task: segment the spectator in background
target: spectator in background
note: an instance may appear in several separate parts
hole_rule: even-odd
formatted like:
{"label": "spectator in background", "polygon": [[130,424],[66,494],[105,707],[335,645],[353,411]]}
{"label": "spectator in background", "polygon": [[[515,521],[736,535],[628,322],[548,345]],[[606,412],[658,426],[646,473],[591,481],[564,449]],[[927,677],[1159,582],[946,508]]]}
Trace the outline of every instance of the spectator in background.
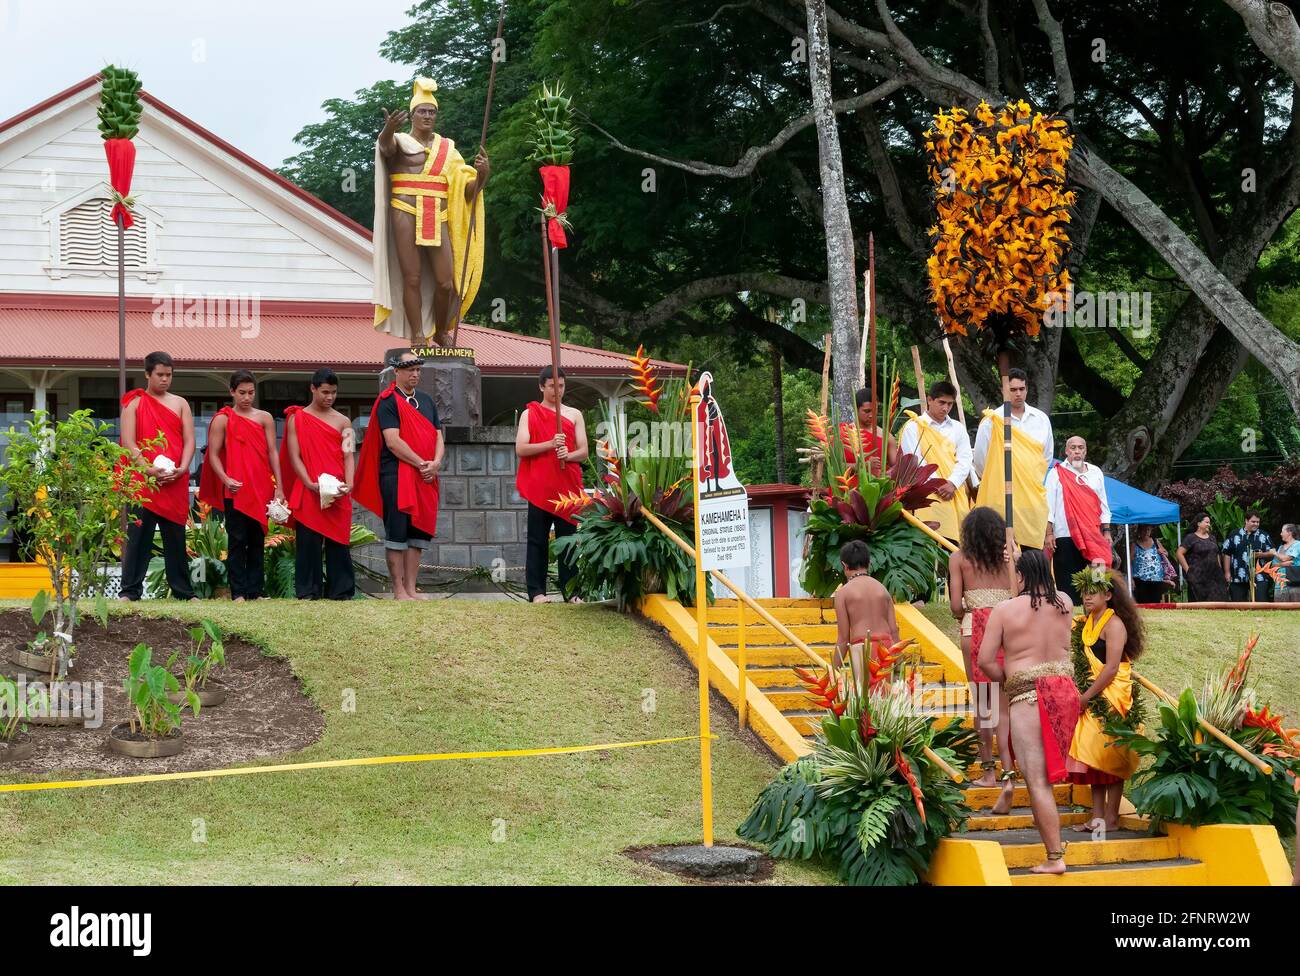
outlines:
{"label": "spectator in background", "polygon": [[1254,602],[1272,602],[1272,580],[1262,572],[1257,571],[1259,560],[1275,558],[1270,535],[1260,530],[1260,514],[1253,510],[1246,513],[1245,526],[1227,537],[1222,546],[1222,563],[1224,576],[1229,586],[1230,598],[1233,602],[1250,602],[1252,598],[1250,586],[1253,574],[1255,587],[1253,596]]}
{"label": "spectator in background", "polygon": [[[1295,523],[1285,523],[1281,529],[1281,543],[1278,547],[1272,561],[1272,565],[1278,572],[1280,578],[1276,583],[1272,602],[1300,602],[1300,580],[1292,581],[1289,578],[1300,565],[1300,531]],[[1293,570],[1290,575],[1288,569]]]}
{"label": "spectator in background", "polygon": [[1219,545],[1211,531],[1211,521],[1207,513],[1199,512],[1193,518],[1194,532],[1184,537],[1182,544],[1177,551],[1177,558],[1188,584],[1188,601],[1193,602],[1214,602],[1227,600],[1227,585],[1219,559]]}
{"label": "spectator in background", "polygon": [[1153,525],[1137,525],[1129,554],[1129,563],[1133,580],[1133,598],[1137,604],[1161,603],[1166,587],[1166,583],[1163,557],[1167,558],[1167,553],[1162,544],[1154,538]]}

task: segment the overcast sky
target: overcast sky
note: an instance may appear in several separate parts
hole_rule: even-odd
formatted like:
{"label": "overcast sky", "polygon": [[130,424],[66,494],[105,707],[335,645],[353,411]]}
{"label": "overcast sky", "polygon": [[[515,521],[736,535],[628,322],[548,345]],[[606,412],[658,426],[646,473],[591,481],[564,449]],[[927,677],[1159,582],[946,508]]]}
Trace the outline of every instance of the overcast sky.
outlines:
{"label": "overcast sky", "polygon": [[147,91],[268,166],[276,167],[296,151],[291,138],[303,125],[323,120],[322,102],[331,97],[345,97],[384,78],[406,80],[412,71],[381,59],[377,49],[388,32],[409,22],[406,12],[416,0],[315,0],[311,3],[255,0],[0,0],[0,122],[18,113],[113,63],[137,71]]}

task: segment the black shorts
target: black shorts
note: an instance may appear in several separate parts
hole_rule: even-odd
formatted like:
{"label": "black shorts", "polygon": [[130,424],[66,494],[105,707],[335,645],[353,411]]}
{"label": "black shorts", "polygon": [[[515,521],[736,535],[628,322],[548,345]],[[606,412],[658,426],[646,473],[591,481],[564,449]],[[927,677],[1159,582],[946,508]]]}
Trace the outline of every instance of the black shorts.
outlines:
{"label": "black shorts", "polygon": [[385,548],[391,550],[405,550],[409,548],[429,549],[432,536],[412,525],[410,514],[403,513],[398,507],[398,474],[391,475],[381,475],[379,480],[381,497],[384,515]]}

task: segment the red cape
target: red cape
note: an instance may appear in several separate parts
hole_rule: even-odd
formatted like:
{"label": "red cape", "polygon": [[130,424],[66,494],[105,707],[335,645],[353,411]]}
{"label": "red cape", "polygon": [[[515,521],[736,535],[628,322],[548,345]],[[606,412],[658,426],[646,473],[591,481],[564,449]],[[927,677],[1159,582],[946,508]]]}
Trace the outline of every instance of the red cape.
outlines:
{"label": "red cape", "polygon": [[[179,469],[184,449],[184,430],[182,417],[139,388],[129,392],[121,399],[123,409],[133,401],[138,400],[135,417],[135,428],[137,445],[163,435],[165,439],[161,449],[140,447],[142,456],[151,465],[159,455],[169,457]],[[144,490],[140,502],[145,508],[174,523],[187,524],[189,513],[189,479],[187,472],[170,484]],[[143,479],[137,474],[133,479],[139,483]]]}
{"label": "red cape", "polygon": [[242,483],[241,490],[231,496],[210,464],[210,455],[205,457],[200,476],[199,501],[222,510],[226,499],[233,499],[234,507],[248,517],[266,526],[268,522],[266,510],[274,495],[274,485],[265,430],[260,424],[241,416],[227,405],[217,414],[227,418],[226,434],[220,458],[228,476]]}
{"label": "red cape", "polygon": [[320,476],[327,473],[345,482],[345,460],[342,448],[342,434],[329,424],[306,412],[301,406],[294,405],[285,409],[286,431],[280,450],[280,463],[285,497],[291,512],[290,525],[298,522],[328,539],[346,545],[350,543],[352,519],[352,500],[350,495],[340,496],[327,509],[321,510],[318,494],[310,490],[298,479],[289,456],[288,443],[288,425],[293,424],[302,463],[312,481],[318,481]]}
{"label": "red cape", "polygon": [[1109,567],[1113,559],[1111,548],[1100,532],[1101,505],[1099,496],[1090,486],[1084,483],[1065,465],[1057,464],[1057,475],[1062,491],[1062,498],[1071,538],[1084,558],[1090,562],[1099,558]]}
{"label": "red cape", "polygon": [[[382,433],[377,422],[377,411],[381,401],[395,394],[395,382],[377,397],[372,409],[357,467],[353,494],[357,501],[382,519],[383,506],[379,485],[379,468]],[[411,517],[414,526],[432,537],[436,532],[439,499],[438,478],[430,483],[423,481],[415,467],[398,459],[398,509]],[[432,459],[436,453],[440,433],[434,425],[407,402],[405,397],[397,396],[396,401],[400,421],[399,433],[403,441],[421,458]]]}
{"label": "red cape", "polygon": [[[517,490],[524,499],[541,509],[558,515],[572,524],[576,524],[576,520],[571,513],[557,513],[554,503],[561,493],[583,493],[581,465],[575,462],[561,462],[552,450],[541,454],[519,460],[516,481]],[[529,437],[532,444],[552,441],[555,434],[555,412],[536,401],[527,404]],[[570,447],[577,448],[576,426],[571,419],[561,416],[562,430]]]}

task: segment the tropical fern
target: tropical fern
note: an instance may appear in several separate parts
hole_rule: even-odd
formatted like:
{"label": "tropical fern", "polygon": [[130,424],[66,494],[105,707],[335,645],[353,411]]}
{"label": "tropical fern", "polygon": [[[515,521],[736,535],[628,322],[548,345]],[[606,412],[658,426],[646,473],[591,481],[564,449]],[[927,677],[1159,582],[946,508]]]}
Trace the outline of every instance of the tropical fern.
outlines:
{"label": "tropical fern", "polygon": [[880,795],[870,802],[861,814],[857,829],[857,839],[865,854],[877,846],[888,834],[891,821],[902,805],[902,800],[898,794],[891,792]]}

